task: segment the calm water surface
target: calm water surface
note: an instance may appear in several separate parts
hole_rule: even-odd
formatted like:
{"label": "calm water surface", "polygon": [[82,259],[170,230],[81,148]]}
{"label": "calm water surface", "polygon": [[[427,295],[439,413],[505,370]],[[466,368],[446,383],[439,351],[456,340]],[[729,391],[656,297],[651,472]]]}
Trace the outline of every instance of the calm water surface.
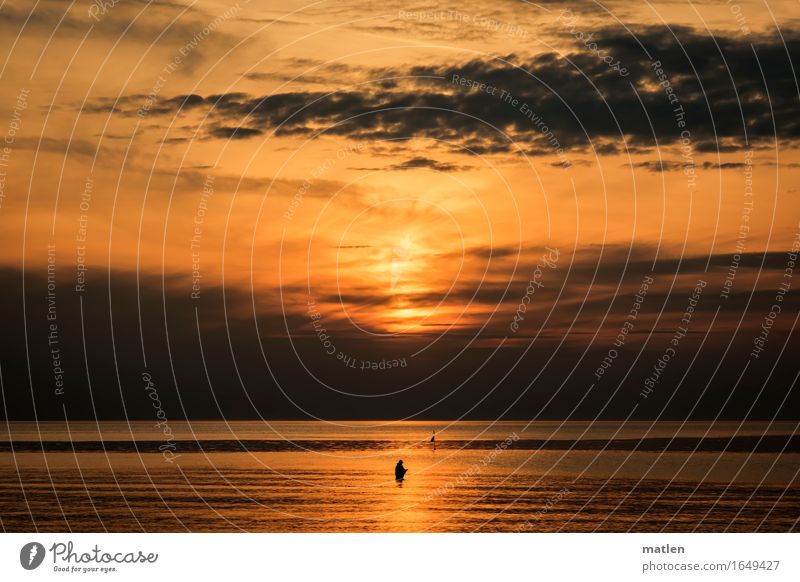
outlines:
{"label": "calm water surface", "polygon": [[[349,423],[345,426],[311,422],[221,422],[173,423],[167,436],[149,423],[13,423],[0,425],[0,518],[6,531],[467,531],[796,531],[800,514],[800,453],[796,439],[797,423],[681,423],[548,422],[526,423],[446,422]],[[401,457],[410,472],[401,484],[393,479],[394,464]],[[437,437],[436,451],[429,441],[434,429]]]}

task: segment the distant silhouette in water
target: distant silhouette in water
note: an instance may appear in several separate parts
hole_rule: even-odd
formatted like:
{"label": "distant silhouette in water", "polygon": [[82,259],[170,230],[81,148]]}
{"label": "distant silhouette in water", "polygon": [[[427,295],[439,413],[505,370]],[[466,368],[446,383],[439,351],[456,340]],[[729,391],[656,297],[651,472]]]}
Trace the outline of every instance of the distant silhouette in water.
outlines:
{"label": "distant silhouette in water", "polygon": [[430,440],[433,446],[433,449],[435,452],[436,448],[436,443],[435,430],[432,431],[432,436]]}
{"label": "distant silhouette in water", "polygon": [[403,461],[399,460],[395,468],[395,477],[397,481],[402,481],[407,470],[403,465]]}

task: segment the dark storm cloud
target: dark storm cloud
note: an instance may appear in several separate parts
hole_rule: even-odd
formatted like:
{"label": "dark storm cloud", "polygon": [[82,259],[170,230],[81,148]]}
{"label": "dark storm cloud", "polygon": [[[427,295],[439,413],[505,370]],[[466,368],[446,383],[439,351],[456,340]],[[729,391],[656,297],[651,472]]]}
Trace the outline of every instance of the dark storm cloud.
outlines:
{"label": "dark storm cloud", "polygon": [[211,136],[224,139],[231,139],[240,140],[258,136],[263,134],[263,131],[259,129],[242,127],[234,127],[223,126],[219,127],[216,127],[210,130]]}
{"label": "dark storm cloud", "polygon": [[576,159],[574,160],[567,160],[556,162],[551,163],[551,166],[556,167],[565,168],[569,168],[575,166],[588,167],[592,165],[592,162],[588,160]]}
{"label": "dark storm cloud", "polygon": [[679,161],[663,160],[648,160],[646,161],[638,162],[624,165],[627,167],[638,168],[657,173],[681,170],[684,166],[684,163]]}
{"label": "dark storm cloud", "polygon": [[[624,78],[581,46],[565,55],[547,53],[532,57],[509,55],[501,59],[478,59],[456,65],[425,65],[394,73],[418,77],[415,83],[387,89],[376,84],[334,92],[296,91],[260,96],[239,93],[181,96],[160,101],[153,111],[167,115],[200,107],[212,109],[212,118],[220,126],[247,127],[255,136],[258,129],[278,135],[342,135],[363,139],[433,138],[469,147],[480,153],[526,150],[530,153],[550,153],[557,147],[601,153],[640,152],[661,145],[680,142],[685,129],[694,149],[701,152],[734,151],[748,143],[763,147],[777,138],[793,144],[800,136],[800,119],[796,114],[799,96],[792,64],[800,61],[800,38],[794,30],[784,31],[785,45],[772,37],[713,37],[691,29],[645,27],[631,35],[609,27],[594,34],[599,47],[620,61],[631,74]],[[458,84],[459,79],[468,79],[496,89],[480,90]],[[503,90],[519,101],[516,105],[503,99]],[[541,134],[551,130],[557,143]],[[664,87],[668,81],[673,93],[667,94]]]}
{"label": "dark storm cloud", "polygon": [[710,162],[707,161],[702,163],[702,169],[719,169],[723,170],[734,169],[741,169],[745,167],[745,164],[740,162],[724,162],[720,163]]}
{"label": "dark storm cloud", "polygon": [[467,169],[467,167],[449,163],[439,162],[430,158],[420,157],[415,157],[404,162],[390,166],[390,169],[395,170],[407,170],[423,168],[444,172],[452,172]]}

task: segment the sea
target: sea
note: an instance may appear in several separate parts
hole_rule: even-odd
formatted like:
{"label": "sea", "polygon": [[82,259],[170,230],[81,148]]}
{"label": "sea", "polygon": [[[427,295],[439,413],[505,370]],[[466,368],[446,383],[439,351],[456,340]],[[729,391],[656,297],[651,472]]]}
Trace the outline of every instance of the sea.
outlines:
{"label": "sea", "polygon": [[[0,527],[7,532],[700,532],[797,532],[800,518],[800,422],[739,421],[641,422],[591,421],[299,421],[87,422],[0,422]],[[407,470],[405,480],[395,481],[394,467],[400,459]]]}

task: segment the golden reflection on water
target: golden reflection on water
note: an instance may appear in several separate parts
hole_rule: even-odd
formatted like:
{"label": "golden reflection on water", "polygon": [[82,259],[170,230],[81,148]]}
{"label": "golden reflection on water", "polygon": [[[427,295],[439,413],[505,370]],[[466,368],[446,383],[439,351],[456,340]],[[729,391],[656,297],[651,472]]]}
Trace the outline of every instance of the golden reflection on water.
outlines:
{"label": "golden reflection on water", "polygon": [[[352,531],[356,532],[513,531],[528,523],[527,531],[589,531],[599,526],[605,531],[658,531],[663,527],[716,531],[723,523],[734,531],[756,531],[767,514],[769,531],[790,531],[799,514],[800,490],[796,469],[800,464],[799,454],[696,452],[652,453],[508,449],[493,455],[493,449],[432,449],[428,441],[431,428],[414,426],[419,445],[392,450],[364,449],[357,440],[344,442],[342,450],[278,452],[180,452],[174,463],[167,463],[160,454],[128,452],[29,452],[0,453],[0,515],[7,530],[28,531],[35,527],[42,531],[141,531]],[[400,457],[409,471],[401,484],[394,480],[394,466]]]}

